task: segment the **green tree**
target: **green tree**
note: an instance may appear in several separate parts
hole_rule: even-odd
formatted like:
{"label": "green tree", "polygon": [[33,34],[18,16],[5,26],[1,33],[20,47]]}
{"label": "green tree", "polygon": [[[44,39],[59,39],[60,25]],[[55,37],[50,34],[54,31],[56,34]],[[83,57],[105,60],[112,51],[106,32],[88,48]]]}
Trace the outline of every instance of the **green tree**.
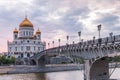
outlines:
{"label": "green tree", "polygon": [[0,65],[5,65],[14,64],[15,62],[15,57],[6,58],[5,56],[0,56]]}
{"label": "green tree", "polygon": [[4,64],[5,64],[5,60],[6,60],[5,56],[1,56],[1,63]]}
{"label": "green tree", "polygon": [[11,63],[14,64],[15,62],[15,57],[11,57]]}

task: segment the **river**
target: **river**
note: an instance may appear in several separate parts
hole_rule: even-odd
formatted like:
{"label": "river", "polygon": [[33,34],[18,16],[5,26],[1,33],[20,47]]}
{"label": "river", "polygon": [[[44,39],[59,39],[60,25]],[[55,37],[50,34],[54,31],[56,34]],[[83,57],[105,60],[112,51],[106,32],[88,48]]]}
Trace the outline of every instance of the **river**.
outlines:
{"label": "river", "polygon": [[[0,80],[83,80],[83,71],[78,70],[76,71],[67,71],[57,72],[43,73],[35,73],[21,74],[8,74],[0,75]],[[116,68],[114,72],[111,76],[112,79],[115,79],[120,80],[120,68]]]}

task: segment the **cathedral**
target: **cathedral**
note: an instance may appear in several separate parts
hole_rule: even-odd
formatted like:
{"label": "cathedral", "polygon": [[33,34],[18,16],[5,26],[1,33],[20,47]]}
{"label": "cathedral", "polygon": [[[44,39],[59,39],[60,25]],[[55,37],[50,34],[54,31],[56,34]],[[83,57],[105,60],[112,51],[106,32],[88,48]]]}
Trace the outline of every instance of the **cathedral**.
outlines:
{"label": "cathedral", "polygon": [[38,29],[35,33],[34,30],[34,26],[26,16],[25,19],[20,23],[19,28],[20,29],[15,28],[13,32],[13,41],[11,42],[8,41],[7,43],[8,47],[8,57],[14,56],[13,57],[21,59],[25,59],[25,58],[27,59],[36,54],[39,52],[40,52],[46,49],[46,45],[44,41],[43,43],[41,40],[41,31],[40,31],[38,27]]}

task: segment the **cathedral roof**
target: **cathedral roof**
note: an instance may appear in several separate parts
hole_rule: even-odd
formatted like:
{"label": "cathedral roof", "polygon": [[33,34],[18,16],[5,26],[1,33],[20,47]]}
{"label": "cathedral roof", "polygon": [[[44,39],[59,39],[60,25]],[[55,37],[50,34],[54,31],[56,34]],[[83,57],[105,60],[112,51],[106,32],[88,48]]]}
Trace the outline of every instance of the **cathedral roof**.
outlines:
{"label": "cathedral roof", "polygon": [[20,24],[19,26],[22,27],[33,27],[33,25],[30,21],[30,20],[27,19],[27,16]]}
{"label": "cathedral roof", "polygon": [[38,27],[38,31],[37,29],[36,34],[40,34],[41,32]]}
{"label": "cathedral roof", "polygon": [[18,33],[18,30],[15,28],[13,32],[16,33]]}

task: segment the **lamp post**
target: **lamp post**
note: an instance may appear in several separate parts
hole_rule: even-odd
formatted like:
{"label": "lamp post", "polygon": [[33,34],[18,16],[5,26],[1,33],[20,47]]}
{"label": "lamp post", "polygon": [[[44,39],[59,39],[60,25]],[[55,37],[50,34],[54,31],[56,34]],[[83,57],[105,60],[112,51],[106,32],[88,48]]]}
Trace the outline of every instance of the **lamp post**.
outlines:
{"label": "lamp post", "polygon": [[112,32],[110,33],[109,34],[111,38],[113,36],[113,32]]}
{"label": "lamp post", "polygon": [[79,31],[78,33],[79,39],[79,43],[81,40],[81,31]]}
{"label": "lamp post", "polygon": [[69,36],[68,35],[66,36],[67,40],[67,46],[68,44]]}
{"label": "lamp post", "polygon": [[80,41],[83,42],[83,39]]}
{"label": "lamp post", "polygon": [[94,35],[93,40],[95,40],[95,36]]}
{"label": "lamp post", "polygon": [[48,48],[50,48],[50,43],[48,43]]}
{"label": "lamp post", "polygon": [[53,49],[54,47],[54,41],[52,41],[53,45]]}
{"label": "lamp post", "polygon": [[98,41],[99,45],[100,48],[101,42],[100,36],[101,24],[96,27],[98,27],[99,37]]}
{"label": "lamp post", "polygon": [[95,41],[95,35],[93,38],[93,44]]}
{"label": "lamp post", "polygon": [[98,28],[99,36],[99,40],[100,38],[100,36],[101,24],[97,26]]}
{"label": "lamp post", "polygon": [[73,45],[75,43],[73,40]]}
{"label": "lamp post", "polygon": [[111,42],[112,40],[113,32],[112,32],[108,34],[110,35],[111,38]]}
{"label": "lamp post", "polygon": [[58,53],[60,57],[60,41],[62,40],[58,39],[59,45],[59,46],[58,50],[59,48]]}
{"label": "lamp post", "polygon": [[60,48],[60,41],[62,40],[58,39],[59,45]]}

